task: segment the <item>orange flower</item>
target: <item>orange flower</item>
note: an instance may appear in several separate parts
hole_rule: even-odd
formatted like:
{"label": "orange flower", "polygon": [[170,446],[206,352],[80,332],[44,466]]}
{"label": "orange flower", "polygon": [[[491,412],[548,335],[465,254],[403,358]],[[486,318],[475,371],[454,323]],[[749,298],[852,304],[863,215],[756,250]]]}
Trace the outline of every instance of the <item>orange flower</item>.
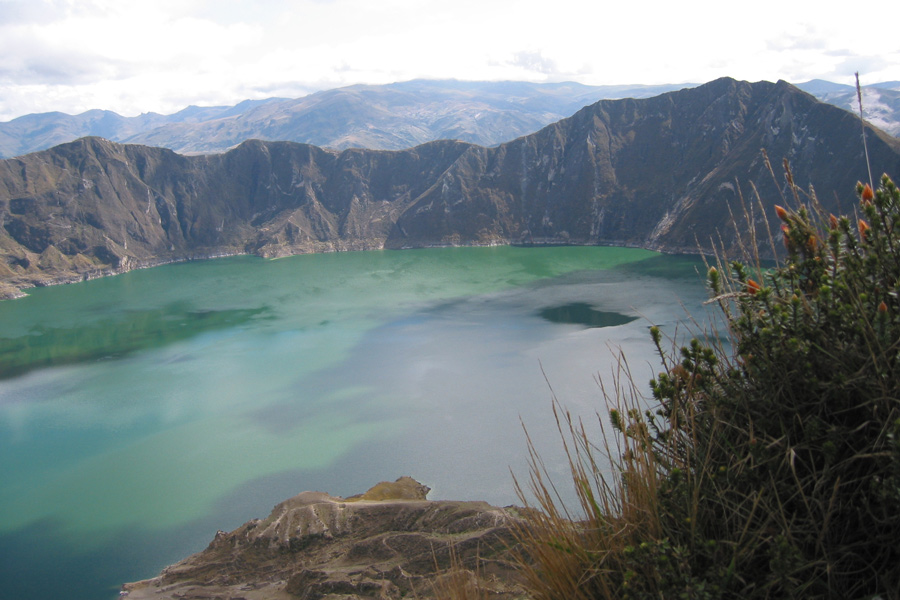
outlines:
{"label": "orange flower", "polygon": [[752,279],[748,279],[746,285],[748,293],[752,295],[756,294],[761,288],[759,284]]}
{"label": "orange flower", "polygon": [[868,184],[866,184],[863,189],[861,196],[863,201],[869,203],[874,197],[874,193],[872,187]]}
{"label": "orange flower", "polygon": [[781,220],[786,221],[788,220],[788,214],[786,210],[782,207],[778,205],[775,205],[774,208],[777,215]]}
{"label": "orange flower", "polygon": [[888,309],[887,304],[883,301],[881,301],[877,309],[879,313],[886,313]]}
{"label": "orange flower", "polygon": [[837,229],[838,227],[838,223],[839,223],[838,219],[835,215],[831,214],[830,215],[829,220],[831,229]]}
{"label": "orange flower", "polygon": [[867,233],[870,228],[867,222],[862,219],[858,219],[858,229],[860,234],[863,239],[867,239]]}

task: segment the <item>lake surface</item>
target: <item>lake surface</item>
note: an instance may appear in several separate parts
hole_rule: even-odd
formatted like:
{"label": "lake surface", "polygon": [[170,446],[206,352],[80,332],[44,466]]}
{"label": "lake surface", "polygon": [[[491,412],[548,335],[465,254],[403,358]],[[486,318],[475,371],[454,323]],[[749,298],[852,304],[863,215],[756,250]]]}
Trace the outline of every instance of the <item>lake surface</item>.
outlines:
{"label": "lake surface", "polygon": [[528,479],[524,423],[550,469],[565,483],[565,463],[550,407],[553,395],[576,414],[606,413],[596,379],[609,377],[620,347],[642,384],[659,368],[647,330],[652,323],[675,336],[688,311],[702,319],[705,294],[699,259],[658,255],[645,250],[589,247],[524,248],[491,247],[305,255],[276,260],[241,257],[169,265],[73,285],[32,290],[29,297],[0,305],[0,598],[109,600],[116,597],[120,583],[154,576],[165,566],[205,547],[218,529],[229,530],[252,518],[265,517],[275,504],[305,489],[344,496],[359,493],[378,482],[409,474],[432,488],[431,499],[478,499],[501,505],[517,503],[511,474]]}

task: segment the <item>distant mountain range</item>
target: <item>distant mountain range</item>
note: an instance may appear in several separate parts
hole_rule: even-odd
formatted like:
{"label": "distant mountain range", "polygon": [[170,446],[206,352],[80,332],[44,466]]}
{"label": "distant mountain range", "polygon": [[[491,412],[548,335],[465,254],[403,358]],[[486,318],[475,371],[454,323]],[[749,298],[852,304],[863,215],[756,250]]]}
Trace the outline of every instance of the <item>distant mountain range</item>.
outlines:
{"label": "distant mountain range", "polygon": [[[7,297],[23,287],[71,281],[169,261],[236,253],[276,256],[317,251],[479,244],[600,244],[636,246],[675,252],[709,251],[714,241],[733,249],[738,234],[733,216],[756,187],[767,206],[791,201],[781,175],[781,159],[790,161],[795,181],[804,191],[814,184],[821,203],[834,213],[854,210],[854,184],[867,174],[859,118],[783,82],[741,82],[727,78],[645,99],[600,100],[532,134],[490,148],[448,139],[397,151],[351,149],[335,151],[293,142],[248,141],[225,153],[191,157],[144,145],[124,145],[92,137],[0,162],[0,282]],[[867,145],[874,173],[900,174],[900,139],[866,125]],[[765,149],[775,166],[771,171],[760,150]],[[754,211],[759,226],[764,227],[763,215]]]}
{"label": "distant mountain range", "polygon": [[[894,136],[900,136],[900,81],[890,81],[862,87],[864,118],[871,124]],[[821,100],[859,115],[859,108],[856,87],[848,85],[838,84],[822,80],[812,80],[796,86],[801,89],[812,94]]]}
{"label": "distant mountain range", "polygon": [[[696,84],[589,86],[574,83],[540,84],[521,82],[477,82],[418,80],[387,85],[359,85],[320,92],[298,99],[274,98],[243,102],[235,106],[205,107],[192,106],[171,115],[149,113],[129,118],[110,111],[93,110],[74,116],[56,112],[28,115],[0,124],[0,159],[41,150],[85,136],[94,136],[125,143],[136,143],[168,148],[183,154],[223,152],[248,139],[301,142],[332,149],[362,148],[400,150],[438,139],[454,139],[484,146],[494,146],[535,131],[601,99],[647,98]],[[868,122],[895,136],[900,135],[900,82],[885,82],[864,88],[864,111]],[[826,102],[857,113],[855,87],[815,80],[796,86]]]}
{"label": "distant mountain range", "polygon": [[[128,119],[110,111],[93,110],[74,116],[58,113],[31,114],[0,124],[0,158],[22,155],[87,136],[97,136],[114,141],[165,147],[183,154],[222,152],[248,139],[301,142],[332,149],[362,148],[399,150],[440,139],[454,139],[489,147],[532,133],[549,124],[574,114],[577,110],[600,99],[647,98],[695,84],[644,86],[586,86],[574,83],[542,84],[519,82],[472,82],[419,80],[381,86],[360,85],[319,92],[303,98],[248,101],[229,107],[190,107],[169,116],[149,113]],[[893,135],[900,135],[900,82],[886,82],[865,88],[864,107],[867,121]],[[797,86],[820,99],[857,113],[855,87],[815,80]]]}
{"label": "distant mountain range", "polygon": [[168,148],[183,154],[222,152],[248,139],[307,143],[332,149],[360,148],[379,149],[403,149],[439,139],[455,139],[490,147],[535,131],[548,124],[572,115],[575,111],[602,98],[649,97],[686,86],[682,85],[630,86],[587,86],[575,83],[543,84],[520,82],[476,82],[418,80],[386,85],[357,85],[315,93],[299,99],[274,98],[257,101],[246,101],[232,107],[190,107],[168,116],[150,113],[128,119],[110,111],[93,110],[74,116],[58,113],[31,114],[0,124],[0,158],[21,155],[91,135],[125,143],[136,143]]}

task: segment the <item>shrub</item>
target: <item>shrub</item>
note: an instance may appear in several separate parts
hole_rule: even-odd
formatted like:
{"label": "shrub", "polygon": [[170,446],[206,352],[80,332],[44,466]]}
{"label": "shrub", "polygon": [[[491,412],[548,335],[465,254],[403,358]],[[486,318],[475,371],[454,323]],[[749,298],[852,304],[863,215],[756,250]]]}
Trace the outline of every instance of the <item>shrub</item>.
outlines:
{"label": "shrub", "polygon": [[[562,413],[561,428],[568,434],[570,463],[584,518],[573,522],[558,501],[534,453],[530,488],[541,506],[519,536],[531,552],[525,569],[536,599],[623,598],[900,598],[900,189],[885,175],[878,190],[858,185],[859,213],[851,218],[824,214],[812,192],[803,202],[796,188],[789,208],[775,206],[787,256],[770,268],[719,257],[707,273],[713,300],[719,304],[729,338],[727,346],[696,338],[676,351],[667,351],[658,328],[650,328],[664,368],[651,383],[652,409],[628,376],[626,361],[606,398],[612,406],[605,446],[597,449],[579,422]],[[612,458],[613,473],[604,473],[598,453]]]}

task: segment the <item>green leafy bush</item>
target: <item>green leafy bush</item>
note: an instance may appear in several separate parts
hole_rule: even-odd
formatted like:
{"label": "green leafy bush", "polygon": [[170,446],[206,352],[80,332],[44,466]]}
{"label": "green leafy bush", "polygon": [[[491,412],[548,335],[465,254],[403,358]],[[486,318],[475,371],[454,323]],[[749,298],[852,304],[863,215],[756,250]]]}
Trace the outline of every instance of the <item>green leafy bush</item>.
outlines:
{"label": "green leafy bush", "polygon": [[900,598],[900,191],[886,175],[877,191],[859,184],[859,213],[854,218],[825,215],[812,194],[804,203],[795,189],[793,208],[776,207],[787,257],[770,269],[720,258],[708,273],[712,297],[720,305],[729,336],[728,348],[696,338],[676,352],[667,352],[658,328],[650,329],[665,368],[650,384],[654,402],[651,410],[627,375],[627,362],[608,400],[618,405],[610,414],[611,431],[601,452],[613,458],[614,473],[605,475],[585,429],[566,415],[572,471],[586,520],[572,521],[549,490],[536,455],[530,486],[541,506],[519,537],[531,551],[526,570],[535,598]]}

